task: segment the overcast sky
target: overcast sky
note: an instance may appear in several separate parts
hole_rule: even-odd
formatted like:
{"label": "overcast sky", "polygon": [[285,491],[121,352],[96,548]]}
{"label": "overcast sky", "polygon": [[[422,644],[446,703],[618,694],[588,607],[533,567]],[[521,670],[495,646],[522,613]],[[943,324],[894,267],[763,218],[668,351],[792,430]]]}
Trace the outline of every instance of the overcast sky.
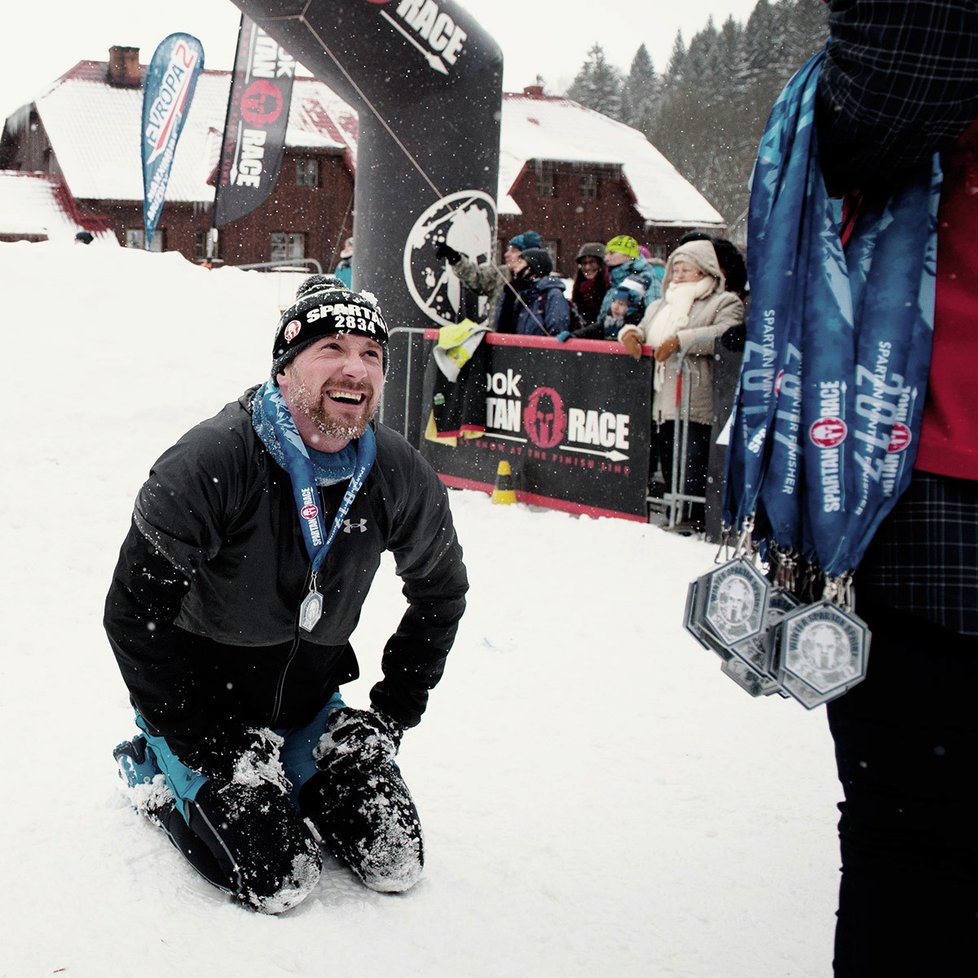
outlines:
{"label": "overcast sky", "polygon": [[[743,24],[757,0],[532,0],[464,0],[459,4],[468,9],[499,44],[504,54],[504,89],[517,92],[541,74],[552,91],[563,91],[578,71],[593,43],[601,43],[610,62],[626,71],[639,45],[645,42],[657,70],[666,68],[677,29],[687,41],[713,17],[717,27],[730,15]],[[206,68],[231,69],[240,11],[228,0],[29,0],[9,5],[4,53],[0,61],[0,112],[4,117],[28,101],[81,59],[106,60],[111,44],[140,47],[140,61],[147,64],[158,43],[170,33],[181,31],[197,36],[204,46]]]}

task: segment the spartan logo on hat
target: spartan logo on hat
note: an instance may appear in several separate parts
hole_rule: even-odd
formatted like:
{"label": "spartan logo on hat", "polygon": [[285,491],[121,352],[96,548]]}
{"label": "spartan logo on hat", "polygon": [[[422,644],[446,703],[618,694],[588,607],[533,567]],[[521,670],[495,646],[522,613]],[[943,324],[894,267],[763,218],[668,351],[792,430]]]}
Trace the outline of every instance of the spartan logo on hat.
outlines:
{"label": "spartan logo on hat", "polygon": [[291,342],[300,332],[302,324],[299,320],[293,320],[285,326],[284,335],[286,341]]}

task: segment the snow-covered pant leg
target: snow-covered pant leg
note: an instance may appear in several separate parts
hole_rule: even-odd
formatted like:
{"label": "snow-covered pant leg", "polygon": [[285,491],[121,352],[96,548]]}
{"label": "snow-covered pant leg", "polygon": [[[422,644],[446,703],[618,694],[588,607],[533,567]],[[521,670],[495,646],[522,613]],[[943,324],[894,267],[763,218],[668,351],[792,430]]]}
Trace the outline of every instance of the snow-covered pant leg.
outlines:
{"label": "snow-covered pant leg", "polygon": [[186,821],[176,809],[168,817],[164,826],[174,844],[204,878],[260,912],[278,914],[290,909],[304,899],[317,884],[322,866],[322,856],[317,842],[290,800],[274,784],[262,783],[257,787],[235,783],[219,787],[210,779],[187,805]]}
{"label": "snow-covered pant leg", "polygon": [[978,682],[978,643],[914,616],[860,600],[856,609],[869,625],[873,634],[867,679],[827,708],[845,800],[839,825],[842,869],[835,953],[836,978],[971,978],[978,970],[978,714],[973,701]]}
{"label": "snow-covered pant leg", "polygon": [[413,886],[420,877],[424,862],[423,839],[419,817],[407,786],[396,765],[383,763],[367,770],[351,769],[338,775],[330,771],[321,771],[306,784],[300,795],[300,809],[315,824],[325,845],[335,857],[349,866],[367,887],[382,892],[401,892]]}

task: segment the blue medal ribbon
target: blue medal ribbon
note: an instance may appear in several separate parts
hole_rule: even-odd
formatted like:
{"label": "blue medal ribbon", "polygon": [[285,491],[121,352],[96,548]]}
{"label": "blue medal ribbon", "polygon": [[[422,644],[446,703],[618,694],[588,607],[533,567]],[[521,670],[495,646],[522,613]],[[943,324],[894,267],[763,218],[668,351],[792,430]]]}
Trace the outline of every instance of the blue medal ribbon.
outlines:
{"label": "blue medal ribbon", "polygon": [[752,290],[745,345],[726,462],[724,522],[739,529],[755,514],[773,444],[770,434],[777,406],[776,383],[779,375],[798,376],[794,357],[789,361],[789,336],[798,348],[797,324],[803,299],[803,286],[791,268],[778,278],[768,274],[773,256],[801,255],[808,246],[799,214],[790,210],[808,195],[808,172],[798,161],[808,155],[814,116],[814,88],[808,82],[817,75],[817,64],[811,63],[795,74],[775,103],[759,146],[752,178],[748,225],[751,245],[747,253],[748,274]]}
{"label": "blue medal ribbon", "polygon": [[[278,386],[267,380],[256,392],[252,405],[253,427],[274,458],[289,474],[305,546],[311,561],[313,576],[318,573],[357,493],[364,483],[376,459],[376,440],[373,430],[368,427],[357,441],[355,455],[352,450],[337,454],[335,464],[328,468],[330,456],[317,452],[311,457]],[[327,534],[319,505],[318,485],[335,483],[349,477],[348,485]]]}
{"label": "blue medal ribbon", "polygon": [[889,196],[867,196],[845,249],[841,243],[841,204],[828,196],[819,166],[814,127],[815,92],[822,57],[820,53],[795,74],[774,106],[761,143],[752,181],[748,258],[752,295],[745,350],[728,455],[724,516],[736,528],[755,512],[762,545],[799,552],[832,578],[855,570],[880,523],[909,483],[921,422],[933,331],[937,211],[942,172],[936,155],[930,173]]}

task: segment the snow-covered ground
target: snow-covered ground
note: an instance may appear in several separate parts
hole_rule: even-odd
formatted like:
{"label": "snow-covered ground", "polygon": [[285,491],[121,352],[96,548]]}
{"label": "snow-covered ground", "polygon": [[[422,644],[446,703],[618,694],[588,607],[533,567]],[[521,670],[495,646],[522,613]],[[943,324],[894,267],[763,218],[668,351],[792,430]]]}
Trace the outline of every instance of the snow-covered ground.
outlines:
{"label": "snow-covered ground", "polygon": [[[680,624],[687,583],[711,566],[715,548],[650,526],[493,505],[485,495],[453,492],[453,506],[472,581],[470,604],[447,669],[423,723],[406,737],[400,760],[425,824],[428,852],[425,879],[409,894],[392,897],[370,893],[332,864],[314,896],[283,918],[260,917],[231,904],[194,875],[160,833],[131,812],[116,776],[110,748],[133,731],[127,696],[100,626],[103,600],[136,492],[152,462],[178,435],[265,376],[278,310],[271,279],[230,269],[205,271],[179,258],[99,246],[0,244],[0,297],[9,383],[0,517],[3,654],[0,658],[0,854],[0,974],[5,978],[170,978],[175,974],[245,978],[448,978],[662,978],[821,978],[829,973],[837,878],[834,804],[840,796],[824,714],[775,697],[755,702],[719,673],[719,662],[685,634]],[[379,653],[404,604],[389,564],[379,576],[354,639],[365,675],[345,696],[359,706],[378,675]]]}

